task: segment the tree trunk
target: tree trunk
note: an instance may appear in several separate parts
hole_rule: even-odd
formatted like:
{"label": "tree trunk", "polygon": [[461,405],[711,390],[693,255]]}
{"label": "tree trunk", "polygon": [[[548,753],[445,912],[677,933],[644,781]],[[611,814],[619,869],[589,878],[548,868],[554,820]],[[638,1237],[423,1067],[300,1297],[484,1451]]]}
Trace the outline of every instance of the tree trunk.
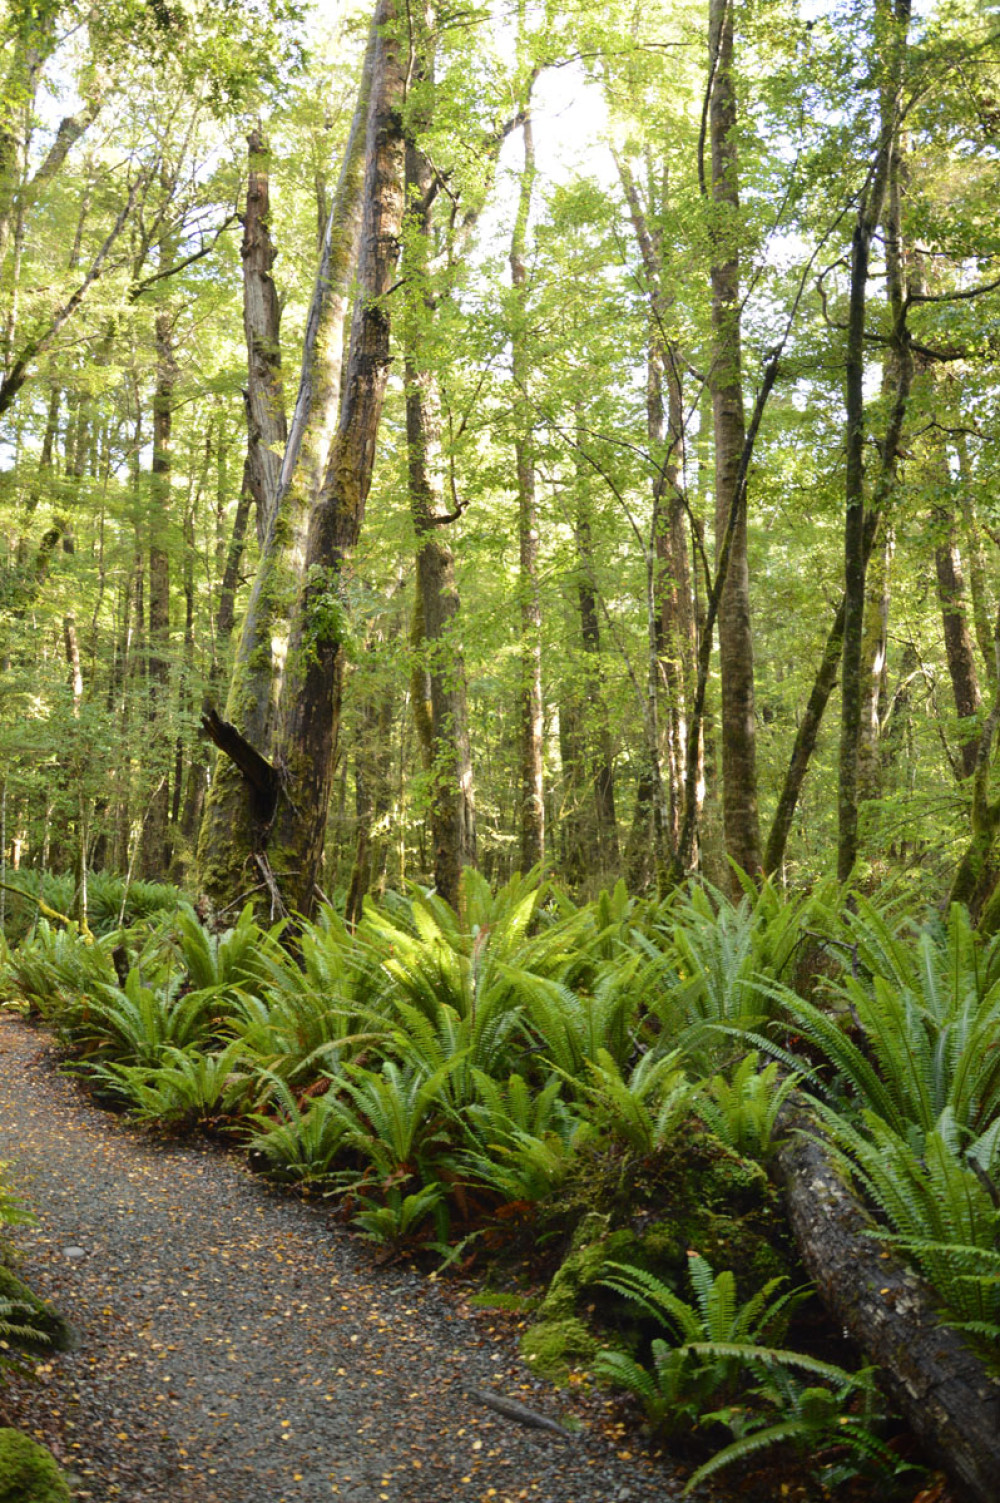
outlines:
{"label": "tree trunk", "polygon": [[71,689],[74,726],[72,749],[67,770],[72,791],[75,795],[76,808],[75,835],[73,860],[74,892],[70,910],[71,917],[79,924],[82,931],[88,932],[88,863],[89,803],[84,790],[84,762],[79,741],[79,720],[83,700],[84,688],[75,613],[67,612],[63,620],[64,645]]}
{"label": "tree trunk", "polygon": [[[855,719],[852,760],[854,821],[849,871],[856,856],[857,808],[860,781],[862,704],[868,703],[870,754],[874,758],[879,727],[870,723],[879,716],[878,697],[883,678],[888,603],[886,598],[891,541],[887,534],[883,545],[885,583],[876,589],[866,590],[868,565],[895,482],[913,371],[906,320],[900,194],[901,160],[894,138],[889,140],[885,164],[886,182],[880,190],[877,172],[871,191],[890,197],[885,222],[888,303],[893,340],[887,355],[883,394],[889,403],[889,414],[871,507],[864,508],[863,476],[851,471],[846,482],[851,495],[859,482],[863,488],[857,508],[849,511],[849,579],[845,556],[845,588],[828,635],[812,690],[796,736],[765,852],[765,871],[771,875],[783,862],[791,823],[829,698],[836,684],[837,669],[845,664],[847,620],[850,614],[854,632],[861,634],[851,651],[856,670],[854,696],[846,712]],[[863,367],[848,364],[852,411],[860,411],[863,423],[862,393],[858,383]],[[852,303],[852,317],[861,321],[849,331],[848,342],[863,351],[864,309],[863,288],[860,309]],[[841,792],[843,785],[845,730],[841,726]],[[848,443],[854,467],[860,464],[860,453]],[[866,594],[869,629],[867,655],[865,649]],[[860,523],[860,540],[854,539],[854,525]],[[845,807],[838,797],[838,809],[843,816]],[[862,223],[864,204],[857,223]]]}
{"label": "tree trunk", "polygon": [[818,736],[825,710],[837,680],[837,672],[842,660],[845,606],[843,596],[828,635],[809,699],[799,725],[767,843],[763,868],[769,876],[778,871],[784,861],[788,837],[801,789]]}
{"label": "tree trunk", "polygon": [[274,757],[288,795],[276,800],[269,854],[288,906],[307,917],[312,910],[322,853],[337,741],[344,639],[347,629],[346,573],[364,518],[389,367],[390,293],[394,286],[404,215],[404,147],[400,114],[405,92],[405,60],[399,40],[389,32],[396,17],[395,0],[380,0],[370,106],[363,221],[356,302],[339,421],[321,493],[310,522],[304,584],[296,610],[283,689],[281,722]]}
{"label": "tree trunk", "polygon": [[260,130],[253,130],[248,138],[248,178],[242,247],[244,325],[248,358],[248,383],[246,395],[250,487],[255,502],[258,539],[261,546],[273,522],[282,457],[287,438],[280,342],[280,305],[271,270],[277,253],[270,236],[269,171],[270,150]]}
{"label": "tree trunk", "polygon": [[[852,239],[845,381],[845,518],[844,551],[845,605],[842,677],[842,710],[838,789],[838,878],[845,882],[853,870],[858,850],[858,768],[862,699],[862,655],[866,569],[864,459],[865,419],[863,390],[867,285],[872,237],[881,217],[883,203],[897,154],[902,84],[909,16],[909,0],[897,0],[894,14],[887,0],[878,0],[879,19],[889,35],[880,104],[880,132],[872,169],[859,201]],[[905,347],[905,306],[897,267],[897,306],[891,309],[896,358],[908,363]],[[887,226],[887,264],[891,261],[892,228]],[[904,412],[898,412],[900,429]]]}
{"label": "tree trunk", "polygon": [[[319,498],[340,402],[344,326],[358,252],[370,92],[375,42],[374,22],[307,325],[299,392],[278,479],[278,493],[263,544],[233,666],[225,708],[225,721],[237,724],[246,740],[264,755],[271,753],[284,664],[274,660],[272,644],[292,612],[305,569],[306,540],[311,514]],[[235,901],[256,879],[247,882],[248,864],[261,846],[264,836],[252,812],[252,798],[235,764],[219,757],[209,791],[199,837],[197,862],[199,890],[220,907]]]}
{"label": "tree trunk", "polygon": [[527,329],[527,273],[524,257],[528,222],[536,170],[531,115],[526,111],[522,126],[524,162],[509,258],[516,311],[511,338],[515,428],[514,442],[518,493],[519,593],[521,638],[519,863],[523,872],[545,861],[544,734],[541,664],[541,611],[538,576],[539,539],[534,460],[533,423],[527,398],[528,370]]}
{"label": "tree trunk", "polygon": [[[733,77],[734,7],[728,0],[710,0],[710,54],[715,68],[709,108],[712,204],[715,217],[711,269],[714,346],[711,376],[715,455],[715,513],[717,549],[721,549],[737,487],[746,434],[743,403],[739,269],[739,194],[737,144],[737,104]],[[724,834],[728,856],[744,871],[755,876],[762,867],[757,791],[753,648],[750,609],[746,495],[740,500],[732,533],[731,557],[718,611],[720,664]]]}
{"label": "tree trunk", "polygon": [[[404,330],[408,483],[410,509],[417,541],[416,582],[420,608],[413,614],[422,638],[415,645],[428,682],[430,709],[428,755],[430,778],[430,814],[434,856],[434,880],[437,891],[456,911],[459,906],[461,869],[476,862],[475,817],[465,669],[458,632],[459,602],[452,554],[442,533],[450,517],[442,478],[440,401],[436,376],[427,363],[425,348],[435,315],[435,301],[427,282],[431,245],[431,205],[436,185],[433,169],[419,146],[411,138],[406,147],[407,249],[405,271],[410,290]],[[420,730],[420,712],[428,702],[421,687],[413,698]],[[425,79],[431,72],[431,59],[424,57],[419,68]],[[418,123],[423,130],[432,123],[424,116]]]}
{"label": "tree trunk", "polygon": [[882,778],[881,723],[885,705],[891,566],[894,548],[892,530],[886,527],[882,544],[869,559],[867,568],[861,662],[862,701],[858,761],[858,802],[873,800],[880,795]]}
{"label": "tree trunk", "polygon": [[975,772],[979,736],[975,723],[981,700],[973,648],[966,617],[964,583],[953,518],[939,516],[937,520],[945,535],[934,550],[938,597],[941,608],[946,653],[957,717],[964,723],[959,734],[961,776],[967,779]]}
{"label": "tree trunk", "polygon": [[[959,1334],[942,1325],[939,1302],[923,1281],[885,1250],[885,1243],[870,1234],[875,1228],[817,1139],[799,1132],[777,1152],[775,1174],[784,1190],[788,1215],[806,1267],[837,1326],[843,1326],[880,1370],[880,1379],[918,1437],[972,1503],[995,1503],[1000,1466],[1000,1388]],[[796,1124],[809,1130],[808,1118]]]}
{"label": "tree trunk", "polygon": [[578,595],[581,637],[584,653],[585,677],[584,691],[590,731],[586,737],[587,755],[593,768],[593,792],[597,842],[597,873],[602,876],[617,871],[619,861],[613,748],[607,707],[602,686],[600,667],[601,635],[590,520],[582,493],[578,498],[576,525],[576,545],[580,565]]}
{"label": "tree trunk", "polygon": [[141,870],[147,880],[163,880],[169,867],[170,847],[168,832],[169,796],[169,640],[170,636],[169,529],[172,452],[172,412],[177,372],[173,343],[172,315],[165,308],[156,315],[157,378],[153,404],[153,445],[148,582],[148,651],[147,669],[149,738],[153,753],[150,763],[155,783],[144,825]]}
{"label": "tree trunk", "polygon": [[[377,899],[384,891],[389,848],[388,822],[392,804],[391,755],[394,696],[392,681],[387,677],[362,704],[355,754],[356,809],[357,822],[355,856],[345,903],[345,921],[353,928],[362,918],[364,896],[372,891]],[[376,653],[382,638],[369,644]]]}
{"label": "tree trunk", "polygon": [[969,561],[969,579],[975,635],[987,681],[992,686],[996,669],[993,657],[991,619],[992,615],[992,602],[982,541],[982,534],[973,492],[973,476],[965,434],[960,434],[957,439],[960,479],[960,504],[963,521],[965,545]]}

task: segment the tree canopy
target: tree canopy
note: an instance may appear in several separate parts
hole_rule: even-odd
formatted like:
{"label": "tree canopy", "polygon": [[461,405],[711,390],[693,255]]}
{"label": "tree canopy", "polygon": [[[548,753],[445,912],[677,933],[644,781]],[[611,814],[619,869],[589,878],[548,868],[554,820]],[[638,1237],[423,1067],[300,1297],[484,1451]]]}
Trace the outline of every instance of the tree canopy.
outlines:
{"label": "tree canopy", "polygon": [[725,885],[732,864],[806,885],[836,866],[872,885],[897,881],[927,902],[957,895],[991,928],[1000,804],[990,781],[997,711],[995,322],[1000,301],[996,20],[978,4],[680,5],[500,8],[319,13],[296,5],[229,6],[6,4],[0,117],[0,528],[3,863],[78,870],[110,869],[181,881],[223,908],[252,893],[277,913],[341,892],[355,915],[364,894],[417,879],[455,900],[466,863],[497,880],[538,861],[582,893],[622,874],[637,891],[697,871]]}

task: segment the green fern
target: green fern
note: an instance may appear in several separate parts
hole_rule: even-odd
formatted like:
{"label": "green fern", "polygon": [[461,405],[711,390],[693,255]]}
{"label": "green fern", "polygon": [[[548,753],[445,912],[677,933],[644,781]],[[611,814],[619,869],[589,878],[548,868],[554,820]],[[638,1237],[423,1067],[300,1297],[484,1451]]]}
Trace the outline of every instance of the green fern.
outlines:
{"label": "green fern", "polygon": [[351,1218],[366,1237],[378,1243],[397,1247],[413,1237],[415,1233],[428,1218],[433,1218],[438,1242],[447,1242],[448,1222],[444,1188],[436,1183],[432,1183],[406,1195],[395,1185],[387,1190],[384,1203],[379,1205],[368,1203]]}
{"label": "green fern", "polygon": [[249,1119],[258,1125],[249,1135],[248,1146],[263,1158],[272,1172],[283,1178],[302,1183],[332,1179],[344,1149],[351,1125],[332,1091],[310,1098],[302,1107],[284,1080],[274,1075],[271,1079],[272,1093],[272,1109],[276,1107],[279,1117],[254,1112]]}
{"label": "green fern", "polygon": [[787,1075],[783,1080],[779,1079],[779,1066],[776,1060],[761,1070],[759,1053],[751,1051],[738,1064],[728,1080],[723,1074],[712,1077],[697,1096],[694,1108],[713,1134],[735,1152],[743,1156],[764,1159],[772,1150],[776,1124],[783,1106],[800,1081],[799,1074]]}
{"label": "green fern", "polygon": [[116,1063],[92,1068],[92,1077],[124,1101],[137,1119],[180,1127],[206,1124],[217,1118],[230,1116],[241,1106],[246,1107],[253,1098],[253,1078],[241,1067],[244,1051],[243,1043],[237,1039],[219,1054],[205,1054],[194,1048],[165,1047],[156,1066],[144,1066]]}
{"label": "green fern", "polygon": [[607,1050],[599,1047],[593,1060],[585,1061],[593,1084],[584,1084],[583,1091],[591,1104],[596,1124],[604,1126],[638,1152],[645,1156],[661,1148],[671,1139],[691,1108],[699,1087],[688,1080],[678,1063],[679,1051],[657,1055],[653,1050],[642,1055],[626,1080],[615,1060]]}
{"label": "green fern", "polygon": [[834,1147],[846,1170],[858,1179],[871,1202],[882,1212],[894,1237],[911,1248],[918,1265],[946,1303],[954,1321],[993,1324],[1000,1318],[1000,1285],[968,1277],[967,1257],[957,1249],[975,1248],[983,1255],[995,1249],[1000,1231],[1000,1214],[988,1189],[966,1160],[971,1153],[988,1177],[998,1163],[998,1133],[992,1129],[970,1145],[947,1107],[931,1132],[894,1133],[875,1113],[864,1113],[859,1127],[828,1108],[821,1113]]}

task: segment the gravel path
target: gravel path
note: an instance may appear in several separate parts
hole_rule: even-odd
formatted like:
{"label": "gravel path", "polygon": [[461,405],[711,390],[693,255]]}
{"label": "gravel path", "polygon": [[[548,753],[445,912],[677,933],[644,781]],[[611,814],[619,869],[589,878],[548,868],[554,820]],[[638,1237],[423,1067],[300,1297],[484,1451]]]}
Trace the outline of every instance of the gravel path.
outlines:
{"label": "gravel path", "polygon": [[0,1404],[50,1443],[75,1475],[78,1499],[127,1503],[315,1503],[335,1497],[357,1503],[620,1503],[666,1503],[681,1491],[668,1472],[590,1430],[569,1442],[497,1416],[467,1393],[477,1387],[516,1398],[556,1419],[565,1418],[574,1401],[531,1379],[507,1340],[489,1332],[488,1321],[459,1313],[427,1279],[396,1269],[376,1269],[364,1249],[322,1212],[262,1185],[237,1157],[204,1146],[156,1143],[87,1103],[74,1083],[56,1074],[47,1040],[11,1014],[0,1015],[0,1159],[14,1163],[19,1188],[34,1202],[39,1224],[15,1230],[26,1279],[69,1318],[80,1337],[77,1350],[41,1362],[38,1383],[13,1387]]}

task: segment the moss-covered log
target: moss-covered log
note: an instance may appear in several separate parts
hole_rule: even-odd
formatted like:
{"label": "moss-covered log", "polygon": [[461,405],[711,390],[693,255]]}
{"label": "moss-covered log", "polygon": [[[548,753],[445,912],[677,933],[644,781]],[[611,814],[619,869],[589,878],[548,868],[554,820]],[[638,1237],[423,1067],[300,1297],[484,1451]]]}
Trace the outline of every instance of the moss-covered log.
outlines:
{"label": "moss-covered log", "polygon": [[804,1261],[828,1310],[881,1370],[886,1390],[924,1445],[962,1489],[960,1496],[972,1503],[996,1503],[1000,1476],[1000,1380],[992,1377],[956,1332],[943,1325],[940,1308],[928,1286],[871,1235],[874,1224],[843,1179],[822,1141],[809,1133],[809,1119],[799,1117],[794,1124],[799,1129],[777,1154],[775,1173],[785,1193],[789,1218]]}

